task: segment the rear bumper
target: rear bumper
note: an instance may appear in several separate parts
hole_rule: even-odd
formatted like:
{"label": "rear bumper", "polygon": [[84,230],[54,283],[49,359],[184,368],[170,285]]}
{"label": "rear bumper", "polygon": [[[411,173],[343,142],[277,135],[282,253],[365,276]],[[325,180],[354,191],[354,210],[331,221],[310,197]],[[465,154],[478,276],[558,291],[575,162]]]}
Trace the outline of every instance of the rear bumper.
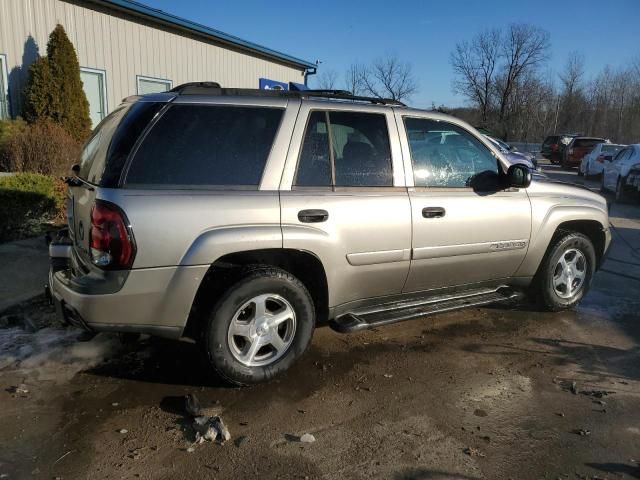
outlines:
{"label": "rear bumper", "polygon": [[74,277],[71,268],[61,268],[60,257],[52,257],[52,265],[49,276],[49,291],[59,316],[64,322],[92,331],[105,331],[145,333],[175,339],[180,338],[187,320],[193,300],[202,279],[208,270],[208,266],[176,267],[130,270],[121,288],[116,293],[92,293],[103,291],[105,280],[93,274]]}

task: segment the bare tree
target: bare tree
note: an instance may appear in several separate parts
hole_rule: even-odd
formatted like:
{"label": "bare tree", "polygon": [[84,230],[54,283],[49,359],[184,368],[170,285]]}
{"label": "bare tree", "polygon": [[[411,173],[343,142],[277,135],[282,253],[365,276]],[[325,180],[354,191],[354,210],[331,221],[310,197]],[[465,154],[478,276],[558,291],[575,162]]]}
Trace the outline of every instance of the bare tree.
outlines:
{"label": "bare tree", "polygon": [[357,63],[352,63],[349,67],[345,73],[345,83],[346,89],[354,95],[362,95],[364,88],[364,83],[363,79],[366,74],[366,68],[364,65]]}
{"label": "bare tree", "polygon": [[370,66],[362,77],[363,89],[366,93],[378,98],[387,98],[400,101],[408,98],[418,91],[418,85],[413,73],[411,64],[403,62],[394,54],[385,58],[378,59]]}
{"label": "bare tree", "polygon": [[477,104],[480,110],[482,123],[486,124],[491,106],[497,64],[500,52],[500,32],[497,28],[478,33],[470,42],[464,41],[457,44],[455,49],[452,53],[450,61],[453,67],[454,73],[457,77],[453,83],[453,91],[467,97]]}
{"label": "bare tree", "polygon": [[562,115],[559,123],[562,129],[566,129],[568,125],[573,125],[578,130],[583,131],[587,129],[589,125],[585,124],[586,116],[584,112],[587,108],[587,100],[585,95],[583,82],[584,72],[584,56],[579,52],[573,51],[569,55],[563,71],[559,75],[561,83],[561,98],[560,107]]}
{"label": "bare tree", "polygon": [[318,77],[318,88],[324,90],[332,90],[336,89],[337,83],[338,73],[334,70],[328,70],[321,73]]}
{"label": "bare tree", "polygon": [[504,122],[510,97],[519,79],[528,72],[536,69],[547,60],[550,46],[548,32],[538,27],[526,24],[511,24],[504,36],[501,47],[501,56],[504,62],[503,69],[497,84],[499,101],[499,121]]}

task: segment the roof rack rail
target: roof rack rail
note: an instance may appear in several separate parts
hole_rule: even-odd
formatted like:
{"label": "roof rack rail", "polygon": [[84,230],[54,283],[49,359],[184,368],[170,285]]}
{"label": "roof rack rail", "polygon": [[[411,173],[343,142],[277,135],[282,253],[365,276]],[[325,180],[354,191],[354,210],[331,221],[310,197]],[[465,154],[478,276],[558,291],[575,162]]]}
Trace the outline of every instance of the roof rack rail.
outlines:
{"label": "roof rack rail", "polygon": [[351,92],[344,90],[330,90],[320,89],[298,90],[277,90],[234,88],[223,88],[216,82],[192,82],[179,85],[169,91],[183,95],[207,95],[230,96],[255,96],[289,98],[302,98],[309,97],[333,99],[387,105],[406,106],[405,104],[397,100],[383,98],[362,96],[353,95]]}
{"label": "roof rack rail", "polygon": [[202,81],[198,82],[190,82],[179,85],[169,90],[169,92],[182,93],[185,89],[193,87],[204,88],[216,88],[220,89],[221,87],[220,83],[209,81]]}

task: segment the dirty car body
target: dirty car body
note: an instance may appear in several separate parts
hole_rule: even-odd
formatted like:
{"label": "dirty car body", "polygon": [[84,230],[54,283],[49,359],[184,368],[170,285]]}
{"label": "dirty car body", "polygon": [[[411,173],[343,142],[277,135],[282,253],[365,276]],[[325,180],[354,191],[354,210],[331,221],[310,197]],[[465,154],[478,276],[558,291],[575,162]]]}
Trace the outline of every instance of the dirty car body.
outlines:
{"label": "dirty car body", "polygon": [[130,98],[99,125],[85,146],[77,176],[69,179],[69,236],[51,244],[50,290],[60,313],[69,321],[92,331],[143,332],[174,339],[193,339],[202,345],[215,371],[235,385],[266,381],[290,366],[307,348],[316,323],[328,323],[337,331],[350,332],[457,308],[520,299],[523,294],[532,294],[552,310],[573,307],[585,293],[610,244],[606,203],[600,195],[572,186],[546,181],[521,165],[512,165],[497,147],[469,125],[452,117],[379,100],[353,99],[343,93],[267,92],[188,86],[174,92]]}

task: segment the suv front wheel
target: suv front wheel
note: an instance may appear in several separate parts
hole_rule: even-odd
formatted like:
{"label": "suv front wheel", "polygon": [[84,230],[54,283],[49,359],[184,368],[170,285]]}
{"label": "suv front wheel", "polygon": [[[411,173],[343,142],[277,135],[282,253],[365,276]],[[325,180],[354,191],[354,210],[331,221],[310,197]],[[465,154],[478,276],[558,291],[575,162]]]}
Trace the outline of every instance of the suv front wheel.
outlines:
{"label": "suv front wheel", "polygon": [[545,256],[535,279],[535,287],[538,298],[545,309],[555,311],[572,308],[579,303],[589,289],[593,275],[595,271],[596,259],[595,249],[590,239],[581,233],[573,232],[566,232],[555,238]]}
{"label": "suv front wheel", "polygon": [[311,341],[315,324],[315,312],[313,302],[307,289],[296,277],[281,269],[269,267],[258,267],[250,271],[224,294],[213,309],[208,321],[203,344],[209,361],[218,375],[229,382],[238,385],[246,385],[267,381],[288,369],[304,352]]}

